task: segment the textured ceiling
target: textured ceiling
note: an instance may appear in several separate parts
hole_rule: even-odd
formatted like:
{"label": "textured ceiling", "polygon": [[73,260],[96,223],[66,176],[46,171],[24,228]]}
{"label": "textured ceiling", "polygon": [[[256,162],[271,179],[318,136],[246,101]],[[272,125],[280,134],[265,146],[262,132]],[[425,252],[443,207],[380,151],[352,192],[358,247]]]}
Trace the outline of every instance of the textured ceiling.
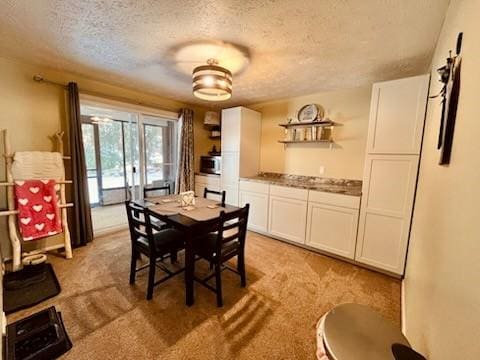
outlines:
{"label": "textured ceiling", "polygon": [[282,98],[334,89],[366,85],[373,82],[426,72],[449,0],[306,0],[302,1],[250,0],[187,0],[179,1],[137,0],[0,0],[0,56],[12,57],[170,98],[187,102],[205,104],[191,95],[191,77],[180,70],[175,61],[175,51],[183,44],[199,41],[214,40],[236,44],[250,56],[248,67],[234,77],[234,94],[228,105],[245,104]]}

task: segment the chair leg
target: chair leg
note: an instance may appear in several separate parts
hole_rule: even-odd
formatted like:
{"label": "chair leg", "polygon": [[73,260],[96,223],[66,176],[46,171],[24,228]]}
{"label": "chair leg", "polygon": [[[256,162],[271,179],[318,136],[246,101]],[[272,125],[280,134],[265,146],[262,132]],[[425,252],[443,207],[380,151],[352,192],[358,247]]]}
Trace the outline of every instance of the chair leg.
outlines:
{"label": "chair leg", "polygon": [[237,269],[240,275],[241,281],[241,287],[246,287],[246,278],[245,265],[245,261],[243,252],[242,252],[238,255],[237,262]]}
{"label": "chair leg", "polygon": [[178,250],[176,249],[172,249],[170,253],[171,254],[170,256],[170,260],[172,264],[177,263],[178,257]]}
{"label": "chair leg", "polygon": [[153,296],[153,292],[155,276],[155,260],[154,258],[150,258],[149,267],[148,281],[147,296],[147,300],[151,300]]}
{"label": "chair leg", "polygon": [[136,272],[136,264],[138,257],[138,253],[133,248],[132,250],[131,262],[130,273],[130,280],[129,282],[132,286],[135,282]]}
{"label": "chair leg", "polygon": [[222,292],[221,273],[221,264],[216,262],[215,267],[216,289],[217,302],[217,306],[222,308],[223,304]]}

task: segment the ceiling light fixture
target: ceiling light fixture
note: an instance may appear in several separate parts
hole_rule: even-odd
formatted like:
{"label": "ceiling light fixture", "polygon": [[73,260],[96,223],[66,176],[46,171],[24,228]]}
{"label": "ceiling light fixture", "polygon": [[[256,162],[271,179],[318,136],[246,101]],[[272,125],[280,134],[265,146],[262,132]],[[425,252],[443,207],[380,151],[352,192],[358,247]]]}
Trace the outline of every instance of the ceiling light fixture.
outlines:
{"label": "ceiling light fixture", "polygon": [[224,101],[230,99],[232,95],[232,73],[228,70],[218,65],[218,61],[214,59],[209,59],[206,65],[199,66],[194,69],[192,74],[193,82],[193,92],[194,96],[200,99],[210,101]]}

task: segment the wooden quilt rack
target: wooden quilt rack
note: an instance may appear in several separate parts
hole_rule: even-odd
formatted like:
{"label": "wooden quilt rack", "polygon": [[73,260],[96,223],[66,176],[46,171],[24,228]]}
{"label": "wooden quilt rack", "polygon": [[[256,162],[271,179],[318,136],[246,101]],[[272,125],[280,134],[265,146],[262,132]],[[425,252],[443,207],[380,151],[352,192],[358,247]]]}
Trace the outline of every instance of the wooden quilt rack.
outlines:
{"label": "wooden quilt rack", "polygon": [[[7,204],[8,208],[4,211],[0,211],[0,216],[8,216],[8,227],[9,237],[12,248],[12,270],[16,271],[22,268],[22,257],[30,256],[43,253],[47,251],[64,248],[65,252],[65,257],[68,259],[72,258],[72,251],[67,218],[67,208],[73,206],[73,203],[67,203],[66,198],[65,185],[73,182],[70,180],[66,180],[64,175],[59,179],[55,179],[56,183],[60,185],[59,191],[60,195],[58,205],[61,211],[61,217],[64,239],[64,243],[49,246],[27,253],[22,253],[22,242],[19,237],[18,224],[16,215],[20,212],[16,208],[14,193],[15,180],[30,180],[28,179],[14,179],[12,171],[12,167],[14,160],[14,153],[12,152],[7,130],[0,130],[3,134],[4,146],[4,154],[6,165],[6,182],[0,182],[0,186],[7,187]],[[63,154],[63,132],[58,132],[53,136],[56,139],[58,152],[62,155],[64,161],[71,159]]]}

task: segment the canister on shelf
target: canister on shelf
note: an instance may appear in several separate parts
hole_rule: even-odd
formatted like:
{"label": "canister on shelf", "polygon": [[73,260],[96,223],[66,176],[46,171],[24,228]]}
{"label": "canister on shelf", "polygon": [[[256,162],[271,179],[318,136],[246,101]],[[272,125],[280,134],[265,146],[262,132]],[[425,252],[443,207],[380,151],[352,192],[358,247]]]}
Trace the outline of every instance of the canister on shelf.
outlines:
{"label": "canister on shelf", "polygon": [[322,140],[323,131],[323,127],[319,126],[317,127],[316,128],[316,140]]}
{"label": "canister on shelf", "polygon": [[306,141],[310,141],[313,140],[314,134],[312,131],[312,128],[305,128],[305,139]]}

